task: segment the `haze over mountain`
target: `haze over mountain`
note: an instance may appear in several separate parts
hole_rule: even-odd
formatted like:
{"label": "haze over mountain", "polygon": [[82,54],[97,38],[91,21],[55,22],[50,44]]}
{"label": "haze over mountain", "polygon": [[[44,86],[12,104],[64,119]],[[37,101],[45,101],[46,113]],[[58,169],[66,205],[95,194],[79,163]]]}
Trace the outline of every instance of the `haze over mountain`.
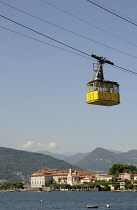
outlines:
{"label": "haze over mountain", "polygon": [[130,151],[122,153],[119,154],[120,157],[123,158],[127,159],[131,162],[133,162],[131,163],[137,165],[137,150],[130,150]]}
{"label": "haze over mountain", "polygon": [[74,164],[79,161],[83,159],[85,156],[89,154],[89,152],[85,153],[80,153],[82,152],[71,155],[60,154],[54,153],[47,151],[43,150],[45,151],[38,151],[38,153],[39,153],[52,156],[53,157],[59,159],[61,159],[72,164]]}
{"label": "haze over mountain", "polygon": [[118,151],[109,149],[109,151],[114,153],[117,154],[124,153],[122,151]]}

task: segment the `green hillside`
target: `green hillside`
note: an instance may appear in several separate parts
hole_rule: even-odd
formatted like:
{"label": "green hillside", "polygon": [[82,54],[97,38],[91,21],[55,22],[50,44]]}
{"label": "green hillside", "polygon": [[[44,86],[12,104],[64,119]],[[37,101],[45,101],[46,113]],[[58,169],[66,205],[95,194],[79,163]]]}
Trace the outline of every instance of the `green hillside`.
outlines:
{"label": "green hillside", "polygon": [[32,173],[45,167],[51,168],[52,169],[56,168],[60,170],[68,170],[69,168],[76,169],[80,170],[80,168],[64,161],[52,157],[48,155],[38,154],[40,153],[27,152],[25,151],[12,149],[8,148],[0,147],[0,179],[4,179],[8,181],[23,181],[27,182],[29,181],[29,177]]}
{"label": "green hillside", "polygon": [[118,155],[122,158],[128,159],[129,161],[130,162],[135,165],[137,166],[137,150],[130,150],[127,152],[125,152]]}
{"label": "green hillside", "polygon": [[114,153],[102,148],[97,148],[94,150],[85,157],[80,161],[75,164],[76,165],[85,169],[88,170],[96,172],[104,173],[108,173],[110,167],[114,164],[120,163],[122,164],[126,164],[130,163],[128,159],[125,158],[127,157],[122,157],[118,154]]}

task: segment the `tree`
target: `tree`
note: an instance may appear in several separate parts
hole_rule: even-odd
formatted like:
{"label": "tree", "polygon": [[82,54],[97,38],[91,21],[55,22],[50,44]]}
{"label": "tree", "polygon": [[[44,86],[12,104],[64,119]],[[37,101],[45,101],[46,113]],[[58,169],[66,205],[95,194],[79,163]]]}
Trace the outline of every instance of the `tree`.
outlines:
{"label": "tree", "polygon": [[125,188],[128,189],[132,189],[133,188],[133,184],[131,184],[131,181],[127,180],[125,182]]}
{"label": "tree", "polygon": [[136,166],[127,164],[113,164],[111,168],[109,169],[109,173],[108,174],[110,175],[119,176],[119,173],[128,172],[126,173],[131,173],[132,174],[137,173],[137,169]]}
{"label": "tree", "polygon": [[23,189],[23,183],[21,182],[7,182],[3,183],[0,187],[0,189],[5,189],[3,190],[12,189]]}

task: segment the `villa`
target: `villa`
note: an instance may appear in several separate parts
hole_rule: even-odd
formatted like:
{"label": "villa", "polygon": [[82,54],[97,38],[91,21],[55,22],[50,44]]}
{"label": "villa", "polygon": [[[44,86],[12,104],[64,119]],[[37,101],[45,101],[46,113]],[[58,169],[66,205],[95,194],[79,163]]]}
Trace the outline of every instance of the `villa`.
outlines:
{"label": "villa", "polygon": [[[126,180],[132,181],[131,182],[132,185],[137,186],[137,174],[121,173],[120,172],[119,177],[114,177],[113,175],[99,174],[94,174],[93,172],[87,171],[81,171],[69,169],[68,171],[66,170],[51,169],[47,168],[44,168],[40,170],[33,173],[31,177],[31,188],[43,188],[48,186],[52,183],[61,184],[68,184],[72,186],[73,185],[91,184],[95,183],[97,181],[103,181],[107,182],[110,181],[115,182],[119,182],[121,191],[122,190],[125,189],[125,186]],[[111,189],[109,190],[115,190],[112,188],[114,187],[109,185],[109,186]]]}
{"label": "villa", "polygon": [[75,185],[80,183],[81,184],[85,182],[92,182],[94,179],[93,173],[88,171],[85,171],[83,172],[75,170],[69,169],[69,171],[60,171],[56,169],[43,168],[43,169],[33,173],[31,177],[31,188],[40,187],[38,188],[48,186],[50,184],[54,181],[58,184],[66,184]]}

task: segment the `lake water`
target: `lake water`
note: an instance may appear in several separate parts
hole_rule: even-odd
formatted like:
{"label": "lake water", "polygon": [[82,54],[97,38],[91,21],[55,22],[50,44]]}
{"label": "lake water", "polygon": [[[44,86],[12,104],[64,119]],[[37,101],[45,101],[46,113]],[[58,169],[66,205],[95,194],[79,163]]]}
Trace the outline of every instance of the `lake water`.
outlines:
{"label": "lake water", "polygon": [[[49,193],[43,192],[0,192],[0,210],[52,210],[56,209],[61,210],[84,210],[88,209],[86,205],[98,205],[98,209],[106,209],[106,203],[110,203],[110,209],[117,210],[137,210],[137,192],[99,192],[85,191],[87,192],[80,191],[76,192],[76,191],[63,192],[59,191],[55,192],[56,191],[53,191]],[[40,203],[40,199],[43,199],[43,203]]]}

